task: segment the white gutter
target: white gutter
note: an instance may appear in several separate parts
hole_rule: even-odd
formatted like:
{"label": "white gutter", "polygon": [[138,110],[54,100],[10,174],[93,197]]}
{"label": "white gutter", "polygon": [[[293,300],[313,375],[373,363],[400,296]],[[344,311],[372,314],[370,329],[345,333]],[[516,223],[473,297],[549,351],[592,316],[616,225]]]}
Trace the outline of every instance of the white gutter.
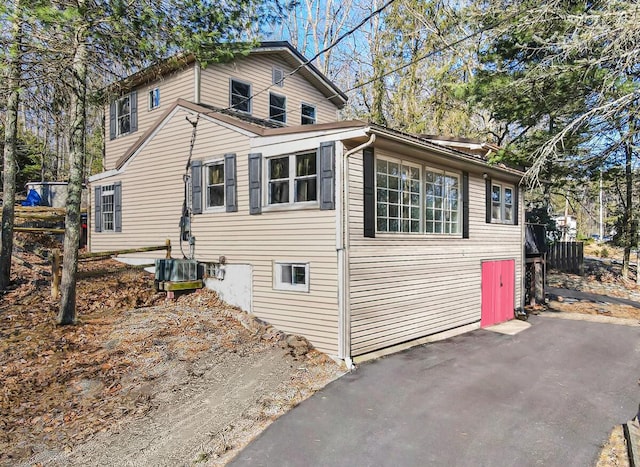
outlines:
{"label": "white gutter", "polygon": [[376,140],[376,135],[372,133],[368,141],[348,151],[342,155],[339,174],[341,189],[339,198],[340,204],[338,211],[341,215],[337,218],[339,233],[337,240],[337,244],[339,285],[338,290],[339,312],[339,358],[343,359],[349,369],[353,369],[353,362],[351,358],[351,321],[349,301],[349,295],[350,275],[348,250],[349,244],[349,193],[348,160],[350,156],[373,144]]}

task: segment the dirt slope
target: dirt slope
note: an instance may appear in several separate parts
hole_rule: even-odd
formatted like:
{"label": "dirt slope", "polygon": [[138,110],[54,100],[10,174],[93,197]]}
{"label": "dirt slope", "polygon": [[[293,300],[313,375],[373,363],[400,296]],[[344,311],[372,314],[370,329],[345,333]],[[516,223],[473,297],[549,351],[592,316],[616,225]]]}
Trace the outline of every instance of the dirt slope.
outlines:
{"label": "dirt slope", "polygon": [[222,463],[274,419],[343,372],[331,359],[310,349],[304,340],[286,335],[219,301],[213,292],[203,291],[168,302],[153,290],[151,275],[110,260],[81,264],[78,288],[78,325],[61,327],[55,325],[56,303],[50,299],[48,264],[30,251],[18,249],[13,270],[13,288],[0,298],[0,451],[0,465],[181,465],[195,462]]}

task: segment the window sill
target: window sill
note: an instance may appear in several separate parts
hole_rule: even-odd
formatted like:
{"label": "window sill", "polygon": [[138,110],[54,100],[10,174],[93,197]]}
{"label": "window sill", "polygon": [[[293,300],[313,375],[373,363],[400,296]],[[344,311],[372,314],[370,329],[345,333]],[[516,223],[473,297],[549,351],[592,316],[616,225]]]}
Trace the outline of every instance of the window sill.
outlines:
{"label": "window sill", "polygon": [[492,219],[491,224],[502,225],[517,225],[512,221],[503,221]]}
{"label": "window sill", "polygon": [[463,239],[462,234],[448,234],[426,233],[415,233],[399,232],[395,233],[391,232],[376,232],[376,238],[387,238],[391,239],[393,238],[416,239]]}
{"label": "window sill", "polygon": [[286,203],[268,205],[262,207],[262,212],[292,211],[305,210],[318,210],[320,207],[319,203],[314,201],[315,202],[296,203],[292,203],[284,204]]}
{"label": "window sill", "polygon": [[218,207],[208,207],[203,209],[203,214],[216,213],[222,213],[226,212],[226,207],[224,206],[220,206]]}

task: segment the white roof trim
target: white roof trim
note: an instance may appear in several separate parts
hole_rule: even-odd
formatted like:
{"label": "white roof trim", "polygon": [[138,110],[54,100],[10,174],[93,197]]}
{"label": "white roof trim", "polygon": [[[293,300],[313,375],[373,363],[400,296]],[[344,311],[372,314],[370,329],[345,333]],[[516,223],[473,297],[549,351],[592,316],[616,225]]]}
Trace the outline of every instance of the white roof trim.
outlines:
{"label": "white roof trim", "polygon": [[105,179],[118,174],[122,172],[122,170],[121,170],[112,169],[107,171],[99,173],[89,177],[88,181],[91,183],[104,179]]}

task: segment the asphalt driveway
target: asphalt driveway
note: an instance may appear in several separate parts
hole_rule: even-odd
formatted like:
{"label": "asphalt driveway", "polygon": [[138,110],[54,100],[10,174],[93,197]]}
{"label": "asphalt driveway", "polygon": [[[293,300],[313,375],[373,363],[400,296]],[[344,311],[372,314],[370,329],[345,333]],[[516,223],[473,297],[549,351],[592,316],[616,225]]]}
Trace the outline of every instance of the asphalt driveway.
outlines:
{"label": "asphalt driveway", "polygon": [[640,400],[640,328],[617,325],[537,317],[531,317],[532,327],[513,337],[480,330],[437,343],[420,346],[398,354],[360,365],[356,371],[337,380],[278,420],[240,454],[231,465],[302,466],[588,466],[594,464],[600,449],[614,425],[628,421],[636,414]]}

